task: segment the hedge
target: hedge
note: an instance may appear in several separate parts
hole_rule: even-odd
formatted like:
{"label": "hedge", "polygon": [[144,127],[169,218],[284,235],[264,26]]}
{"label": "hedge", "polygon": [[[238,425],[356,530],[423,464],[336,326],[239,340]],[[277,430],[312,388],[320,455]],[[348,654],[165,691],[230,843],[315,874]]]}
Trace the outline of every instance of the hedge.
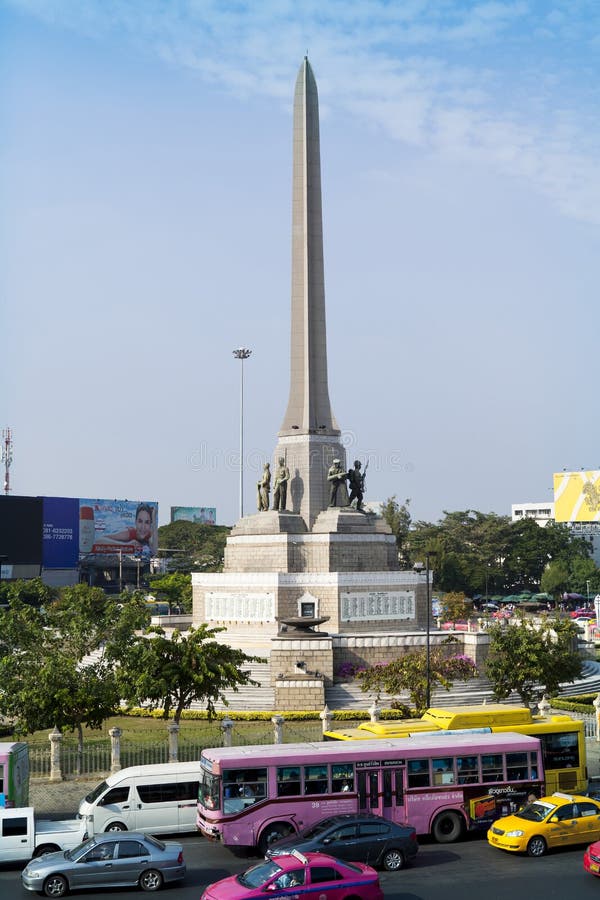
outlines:
{"label": "hedge", "polygon": [[[314,721],[320,719],[320,713],[316,711],[241,711],[218,710],[212,718],[216,720],[230,719],[234,721],[270,721],[273,716],[280,715],[287,721]],[[164,719],[164,710],[135,707],[119,710],[120,715],[144,718]],[[331,716],[334,721],[348,721],[369,720],[370,716],[367,711],[355,710],[331,710]],[[185,709],[181,715],[181,720],[208,720],[209,716],[207,710],[193,710]],[[381,709],[380,719],[393,720],[406,716],[405,710]],[[171,709],[168,718],[172,719],[174,715]]]}

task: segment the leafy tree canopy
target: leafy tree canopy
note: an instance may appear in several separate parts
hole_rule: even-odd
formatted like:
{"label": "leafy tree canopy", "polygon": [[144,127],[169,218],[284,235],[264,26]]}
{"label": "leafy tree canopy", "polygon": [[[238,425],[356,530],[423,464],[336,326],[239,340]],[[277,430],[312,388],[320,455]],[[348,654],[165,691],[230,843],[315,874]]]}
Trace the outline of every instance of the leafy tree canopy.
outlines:
{"label": "leafy tree canopy", "polygon": [[[427,551],[434,552],[435,585],[441,590],[463,592],[470,596],[477,594],[486,596],[519,592],[526,589],[538,592],[543,573],[551,562],[560,561],[565,564],[570,584],[575,579],[582,580],[577,567],[591,555],[589,541],[573,535],[568,527],[559,523],[549,523],[544,529],[531,519],[513,522],[508,517],[482,513],[475,510],[444,512],[444,518],[436,524],[417,522],[411,530],[409,537],[411,557],[417,559]],[[584,570],[595,574],[583,577],[600,585],[600,572],[592,562],[592,567]]]}
{"label": "leafy tree canopy", "polygon": [[163,600],[168,602],[169,606],[180,606],[187,612],[192,612],[192,592],[191,575],[180,572],[171,572],[173,573],[152,577],[150,580],[149,588],[152,594],[159,600]]}
{"label": "leafy tree canopy", "polygon": [[0,714],[12,720],[20,734],[54,726],[78,731],[81,746],[83,724],[96,728],[118,707],[120,698],[113,669],[108,658],[84,659],[103,645],[114,654],[124,654],[136,628],[145,627],[150,620],[142,594],[124,594],[121,598],[109,597],[100,589],[83,584],[61,589],[54,600],[40,609],[22,601],[16,581],[9,607],[0,612]]}
{"label": "leafy tree canopy", "polygon": [[411,516],[409,511],[410,499],[406,499],[403,504],[399,504],[395,494],[385,501],[382,507],[381,514],[389,526],[396,539],[397,548],[401,566],[408,568],[413,564],[410,557],[409,538],[411,523]]}
{"label": "leafy tree canopy", "polygon": [[217,700],[226,703],[225,690],[237,690],[240,685],[259,685],[243,667],[253,662],[264,662],[262,658],[246,655],[243,651],[218,642],[214,638],[224,628],[210,627],[203,622],[197,629],[192,628],[184,634],[174,631],[170,637],[159,627],[148,628],[143,636],[138,636],[127,651],[126,657],[121,659],[118,673],[122,696],[134,703],[150,702],[154,708],[163,707],[165,719],[173,711],[174,721],[179,722],[182,712],[193,701],[205,703],[210,717],[214,714]]}
{"label": "leafy tree canopy", "polygon": [[209,525],[184,521],[177,521],[158,528],[159,545],[162,555],[170,558],[169,567],[171,571],[177,571],[188,574],[193,571],[215,572],[222,570],[225,544],[231,528],[225,526]]}
{"label": "leafy tree canopy", "polygon": [[573,681],[581,675],[581,660],[576,649],[577,628],[570,620],[547,620],[538,628],[528,621],[517,624],[505,625],[501,624],[493,625],[489,630],[491,640],[488,658],[485,665],[486,673],[493,687],[494,697],[497,701],[506,700],[513,690],[518,693],[524,705],[532,705],[537,699],[541,687],[541,693],[556,694],[561,683]]}
{"label": "leafy tree canopy", "polygon": [[[419,715],[427,709],[427,655],[425,650],[417,650],[406,653],[389,663],[377,665],[358,671],[357,676],[364,692],[386,693],[394,698],[393,706],[403,706],[397,696],[404,691],[408,692],[412,705]],[[454,643],[456,639],[451,637],[444,642],[445,646],[431,648],[429,664],[431,689],[437,685],[449,690],[456,679],[466,681],[477,676],[476,666],[470,658],[461,654],[448,655],[448,644]]]}

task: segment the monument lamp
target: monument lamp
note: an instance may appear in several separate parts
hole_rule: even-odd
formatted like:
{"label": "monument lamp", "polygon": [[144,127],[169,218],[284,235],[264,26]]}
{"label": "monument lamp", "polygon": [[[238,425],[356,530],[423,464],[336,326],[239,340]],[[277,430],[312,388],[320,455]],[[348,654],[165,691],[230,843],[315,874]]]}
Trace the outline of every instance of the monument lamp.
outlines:
{"label": "monument lamp", "polygon": [[430,559],[436,555],[432,550],[425,553],[425,564],[422,562],[415,562],[413,568],[416,573],[420,575],[424,570],[426,578],[426,708],[429,708],[431,704],[431,673],[430,658],[431,654],[430,637],[431,604],[430,587]]}
{"label": "monument lamp", "polygon": [[244,457],[244,432],[243,428],[244,416],[244,361],[250,357],[252,350],[241,347],[232,351],[235,358],[241,361],[240,393],[240,459],[239,488],[240,496],[239,500],[240,508],[240,518],[243,518],[243,479]]}

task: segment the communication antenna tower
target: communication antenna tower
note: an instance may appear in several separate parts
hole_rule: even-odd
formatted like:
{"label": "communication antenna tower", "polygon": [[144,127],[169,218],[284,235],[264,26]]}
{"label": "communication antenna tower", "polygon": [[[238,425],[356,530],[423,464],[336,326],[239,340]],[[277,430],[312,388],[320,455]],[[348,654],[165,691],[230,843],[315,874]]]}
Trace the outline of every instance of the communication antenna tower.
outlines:
{"label": "communication antenna tower", "polygon": [[10,468],[13,459],[12,438],[11,429],[8,427],[2,430],[2,445],[0,449],[0,458],[4,466],[5,475],[4,478],[4,493],[9,495],[10,489]]}

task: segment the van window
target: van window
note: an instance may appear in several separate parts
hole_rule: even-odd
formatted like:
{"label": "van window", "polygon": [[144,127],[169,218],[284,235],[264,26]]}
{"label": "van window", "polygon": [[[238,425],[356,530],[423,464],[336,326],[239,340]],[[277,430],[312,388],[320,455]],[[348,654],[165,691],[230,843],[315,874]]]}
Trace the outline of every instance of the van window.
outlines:
{"label": "van window", "polygon": [[122,787],[113,788],[102,798],[101,803],[102,805],[117,804],[125,802],[129,799],[129,792],[130,788],[127,786]]}
{"label": "van window", "polygon": [[191,781],[189,782],[178,782],[177,787],[177,800],[180,801],[192,800],[197,801],[199,792],[199,781]]}
{"label": "van window", "polygon": [[174,782],[172,783],[137,785],[137,790],[140,800],[144,803],[153,804],[151,803],[176,802],[178,798],[178,784]]}

